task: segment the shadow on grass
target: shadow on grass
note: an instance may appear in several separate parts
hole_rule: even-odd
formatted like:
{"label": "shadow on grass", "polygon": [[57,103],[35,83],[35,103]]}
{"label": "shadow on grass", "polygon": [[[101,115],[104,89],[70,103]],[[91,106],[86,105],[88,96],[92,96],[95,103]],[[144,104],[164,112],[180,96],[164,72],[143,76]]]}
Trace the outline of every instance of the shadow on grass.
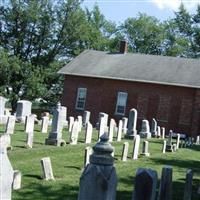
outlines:
{"label": "shadow on grass", "polygon": [[64,166],[64,168],[76,169],[77,170],[83,170],[79,167],[75,166]]}
{"label": "shadow on grass", "polygon": [[34,178],[40,180],[42,179],[42,177],[38,175],[30,174],[26,174],[22,175],[25,177]]}
{"label": "shadow on grass", "polygon": [[27,147],[25,145],[23,146],[16,145],[12,147],[23,148],[25,149]]}

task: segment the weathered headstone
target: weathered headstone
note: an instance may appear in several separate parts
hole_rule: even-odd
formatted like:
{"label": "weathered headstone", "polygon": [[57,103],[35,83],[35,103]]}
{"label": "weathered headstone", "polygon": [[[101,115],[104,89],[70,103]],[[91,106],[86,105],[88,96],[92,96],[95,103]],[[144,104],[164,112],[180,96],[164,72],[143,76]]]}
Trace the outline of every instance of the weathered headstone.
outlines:
{"label": "weathered headstone", "polygon": [[13,176],[14,172],[8,157],[7,155],[7,151],[4,147],[0,146],[0,179],[0,198],[3,200],[11,200],[12,190]]}
{"label": "weathered headstone", "polygon": [[5,148],[7,151],[7,149],[11,149],[11,139],[10,134],[2,134],[0,137],[0,148]]}
{"label": "weathered headstone", "polygon": [[176,149],[178,150],[179,149],[180,141],[180,134],[177,134],[176,145]]}
{"label": "weathered headstone", "polygon": [[16,117],[15,116],[11,116],[11,114],[8,118],[8,119],[5,132],[7,134],[13,134],[14,133],[15,123]]}
{"label": "weathered headstone", "polygon": [[105,117],[100,117],[99,124],[99,128],[98,137],[100,141],[100,137],[104,134],[105,128]]}
{"label": "weathered headstone", "polygon": [[118,128],[117,135],[117,141],[121,141],[122,133],[122,124],[123,126],[122,120],[119,120]]}
{"label": "weathered headstone", "polygon": [[92,148],[90,147],[86,147],[85,150],[84,163],[84,167],[86,167],[90,162],[89,157],[90,159],[90,155],[92,154]]}
{"label": "weathered headstone", "polygon": [[25,100],[21,100],[17,102],[17,104],[16,117],[17,121],[22,122],[24,123],[26,119],[26,115],[27,116],[31,115],[31,111],[32,103],[29,101]]}
{"label": "weathered headstone", "polygon": [[160,138],[161,136],[161,130],[160,126],[157,126],[157,137]]}
{"label": "weathered headstone", "polygon": [[142,120],[142,122],[141,131],[139,133],[141,138],[147,138],[147,139],[151,138],[151,136],[149,124],[148,120]]}
{"label": "weathered headstone", "polygon": [[196,136],[196,139],[195,144],[198,145],[200,144],[200,136]]}
{"label": "weathered headstone", "polygon": [[90,144],[92,140],[92,134],[93,128],[91,123],[89,122],[87,122],[85,132],[85,142],[86,144]]}
{"label": "weathered headstone", "polygon": [[70,144],[75,145],[77,144],[79,131],[79,123],[76,119],[73,125],[71,134],[70,139]]}
{"label": "weathered headstone", "polygon": [[134,160],[138,159],[139,150],[140,140],[140,135],[136,135],[134,138],[133,150],[132,159],[134,159]]}
{"label": "weathered headstone", "polygon": [[90,121],[90,117],[91,113],[88,111],[84,111],[83,118],[83,126],[84,128],[89,121]]}
{"label": "weathered headstone", "polygon": [[43,179],[48,180],[54,180],[54,178],[51,162],[50,157],[45,157],[41,159],[41,163],[43,174]]}
{"label": "weathered headstone", "polygon": [[155,200],[156,198],[156,191],[157,181],[158,179],[157,172],[153,170],[149,169],[139,168],[136,173],[135,184],[135,189],[132,196],[132,200]]}
{"label": "weathered headstone", "polygon": [[22,176],[20,171],[18,170],[14,170],[13,181],[12,187],[14,191],[15,190],[21,189],[21,178]]}
{"label": "weathered headstone", "polygon": [[161,135],[162,139],[165,139],[165,127],[161,127]]}
{"label": "weathered headstone", "polygon": [[123,147],[122,155],[121,160],[123,161],[127,161],[128,153],[129,143],[128,142],[124,142]]}
{"label": "weathered headstone", "polygon": [[122,131],[125,135],[127,132],[128,118],[124,117],[122,119],[123,126],[122,124]]}
{"label": "weathered headstone", "polygon": [[134,109],[131,109],[129,113],[128,124],[128,128],[126,136],[126,137],[130,138],[128,137],[133,138],[137,133],[136,127],[137,123],[137,110],[133,108]]}
{"label": "weathered headstone", "polygon": [[97,125],[97,130],[99,130],[100,124],[100,120],[103,116],[104,119],[104,123],[106,128],[107,127],[108,121],[108,114],[104,113],[105,112],[101,112],[100,111],[98,120]]}
{"label": "weathered headstone", "polygon": [[169,132],[166,148],[166,151],[173,152],[172,138],[173,132],[171,129]]}
{"label": "weathered headstone", "polygon": [[25,132],[27,133],[31,133],[34,132],[34,126],[35,116],[33,115],[28,115],[30,116],[26,116],[25,128]]}
{"label": "weathered headstone", "polygon": [[69,122],[68,129],[70,133],[72,130],[72,129],[74,122],[74,117],[70,116],[69,118]]}
{"label": "weathered headstone", "polygon": [[82,118],[83,117],[79,115],[77,118],[78,124],[79,122],[78,131],[81,132],[83,124]]}
{"label": "weathered headstone", "polygon": [[109,128],[108,135],[109,133],[109,142],[112,142],[113,140],[114,131],[116,126],[116,124],[115,120],[111,118]]}
{"label": "weathered headstone", "polygon": [[186,179],[185,183],[184,192],[183,200],[191,200],[192,198],[192,187],[193,175],[193,171],[190,169],[188,169],[186,175]]}
{"label": "weathered headstone", "polygon": [[113,147],[108,143],[108,136],[107,134],[103,134],[100,139],[100,140],[93,148],[93,153],[90,157],[90,164],[88,164],[84,170],[82,175],[80,179],[80,184],[79,191],[78,200],[95,200],[93,199],[102,200],[116,200],[116,196],[117,178],[115,167],[113,166],[114,158],[110,155],[113,151]]}
{"label": "weathered headstone", "polygon": [[8,115],[5,115],[5,105],[8,100],[5,98],[1,96],[0,97],[0,124],[6,124],[8,119]]}
{"label": "weathered headstone", "polygon": [[150,154],[148,150],[149,142],[147,141],[143,141],[143,144],[142,151],[141,155],[146,156],[150,156]]}
{"label": "weathered headstone", "polygon": [[162,153],[166,153],[166,147],[167,141],[165,139],[163,142]]}
{"label": "weathered headstone", "polygon": [[48,132],[49,118],[48,116],[43,116],[45,117],[42,117],[41,132],[42,133],[47,133]]}
{"label": "weathered headstone", "polygon": [[155,118],[153,118],[152,121],[151,127],[151,131],[152,137],[157,137],[157,122]]}
{"label": "weathered headstone", "polygon": [[168,166],[164,166],[162,170],[162,174],[160,184],[158,198],[158,200],[171,200],[172,198],[172,167]]}
{"label": "weathered headstone", "polygon": [[51,133],[50,131],[48,138],[45,140],[45,144],[50,145],[63,146],[65,145],[65,141],[62,139],[62,135],[63,123],[64,119],[66,116],[66,107],[64,107],[59,104],[57,104],[57,108],[54,111],[52,125]]}
{"label": "weathered headstone", "polygon": [[32,148],[33,144],[34,132],[29,132],[28,134],[27,132],[27,136],[26,147],[28,148]]}

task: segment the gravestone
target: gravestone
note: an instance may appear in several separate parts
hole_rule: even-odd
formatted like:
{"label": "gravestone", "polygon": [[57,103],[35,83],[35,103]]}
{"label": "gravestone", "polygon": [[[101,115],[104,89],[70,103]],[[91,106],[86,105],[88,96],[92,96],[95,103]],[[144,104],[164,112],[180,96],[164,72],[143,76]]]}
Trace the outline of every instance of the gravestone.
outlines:
{"label": "gravestone", "polygon": [[167,141],[165,139],[163,142],[162,153],[166,153],[166,147]]}
{"label": "gravestone", "polygon": [[5,105],[8,100],[5,98],[1,96],[0,97],[0,124],[6,124],[8,119],[8,115],[5,115]]}
{"label": "gravestone", "polygon": [[121,141],[122,133],[122,127],[123,123],[122,120],[119,120],[118,128],[117,135],[117,141]]}
{"label": "gravestone", "polygon": [[166,148],[166,151],[171,152],[173,152],[172,137],[173,133],[171,129],[169,132]]}
{"label": "gravestone", "polygon": [[11,149],[12,148],[11,145],[11,139],[10,134],[2,134],[0,137],[0,148],[5,148],[7,151],[7,149]]}
{"label": "gravestone", "polygon": [[0,162],[1,160],[0,169],[0,196],[2,200],[11,200],[12,190],[13,176],[14,172],[11,164],[7,155],[7,151],[4,147],[0,146]]}
{"label": "gravestone", "polygon": [[12,187],[14,191],[15,190],[21,189],[21,178],[22,176],[20,171],[18,170],[14,170],[13,181]]}
{"label": "gravestone", "polygon": [[8,134],[13,134],[14,133],[15,123],[16,117],[14,116],[9,116],[8,119],[6,126],[6,128],[5,133]]}
{"label": "gravestone", "polygon": [[134,160],[138,159],[139,150],[140,140],[140,135],[136,135],[134,138],[133,150],[132,159],[134,159]]}
{"label": "gravestone", "polygon": [[41,163],[43,174],[43,179],[48,180],[54,180],[54,177],[52,168],[51,161],[50,157],[45,157],[41,159]]}
{"label": "gravestone", "polygon": [[185,183],[184,192],[183,200],[191,200],[192,198],[192,187],[193,175],[193,171],[190,169],[188,169],[186,175],[186,179]]}
{"label": "gravestone", "polygon": [[106,117],[100,117],[99,124],[99,128],[98,137],[100,141],[100,137],[104,134],[105,128],[105,123],[106,125],[105,118]]}
{"label": "gravestone", "polygon": [[92,140],[92,134],[93,128],[91,123],[89,122],[87,122],[85,132],[85,142],[86,144],[90,144]]}
{"label": "gravestone", "polygon": [[172,167],[168,166],[164,166],[166,167],[163,167],[162,172],[160,184],[158,196],[158,200],[172,200]]}
{"label": "gravestone", "polygon": [[81,132],[83,124],[82,118],[83,117],[79,115],[77,118],[78,124],[79,122],[78,131]]}
{"label": "gravestone", "polygon": [[48,137],[45,141],[45,144],[48,145],[64,146],[65,145],[65,141],[62,138],[62,131],[64,123],[64,119],[66,116],[66,107],[61,106],[58,102],[57,107],[54,111],[53,116],[52,127],[51,132],[50,132]]}
{"label": "gravestone", "polygon": [[72,130],[72,129],[74,122],[74,117],[70,116],[69,118],[69,122],[68,131],[71,132]]}
{"label": "gravestone", "polygon": [[83,126],[84,128],[89,121],[90,121],[90,117],[91,113],[88,111],[84,111],[83,118]]}
{"label": "gravestone", "polygon": [[157,177],[157,172],[153,170],[149,169],[139,168],[136,173],[135,184],[135,189],[132,196],[132,200],[155,200],[156,198],[156,190],[158,175]]}
{"label": "gravestone", "polygon": [[133,108],[134,109],[131,109],[129,113],[128,124],[128,128],[127,132],[126,137],[131,138],[135,137],[137,133],[136,127],[137,123],[137,110]]}
{"label": "gravestone", "polygon": [[76,145],[78,140],[79,129],[79,125],[80,125],[78,121],[76,119],[73,125],[71,134],[70,139],[70,144],[72,145]]}
{"label": "gravestone", "polygon": [[115,120],[111,118],[109,128],[109,134],[108,132],[109,136],[109,142],[112,142],[113,140],[114,131],[116,126],[116,124]]}
{"label": "gravestone", "polygon": [[96,130],[99,130],[100,124],[100,120],[103,116],[104,119],[104,123],[106,128],[107,127],[108,121],[108,114],[104,113],[105,112],[101,112],[100,111],[99,116],[96,128],[98,129]]}
{"label": "gravestone", "polygon": [[84,163],[84,168],[90,163],[89,159],[91,154],[92,154],[92,148],[90,147],[86,147],[85,150]]}
{"label": "gravestone", "polygon": [[42,133],[47,133],[48,132],[49,118],[48,116],[43,116],[45,117],[42,117],[41,132]]}
{"label": "gravestone", "polygon": [[122,131],[125,135],[127,132],[128,118],[124,117],[122,119],[123,126],[122,124]]}
{"label": "gravestone", "polygon": [[33,115],[28,115],[30,116],[26,116],[25,128],[25,132],[27,133],[31,133],[34,132],[34,126],[35,116]]}
{"label": "gravestone", "polygon": [[165,127],[161,127],[161,135],[162,139],[165,139]]}
{"label": "gravestone", "polygon": [[34,132],[31,132],[27,133],[26,147],[27,148],[32,148],[33,146],[33,144]]}
{"label": "gravestone", "polygon": [[180,134],[177,134],[176,145],[176,149],[178,150],[179,149],[180,141]]}
{"label": "gravestone", "polygon": [[141,131],[139,133],[141,138],[146,138],[147,139],[151,138],[151,136],[149,124],[148,120],[142,120],[142,122]]}
{"label": "gravestone", "polygon": [[196,139],[195,144],[198,145],[200,144],[200,136],[196,136]]}
{"label": "gravestone", "polygon": [[128,142],[124,142],[123,147],[122,155],[121,160],[123,161],[127,161],[128,153],[129,143]]}
{"label": "gravestone", "polygon": [[160,138],[161,136],[161,130],[160,126],[157,126],[157,138]]}
{"label": "gravestone", "polygon": [[151,131],[152,137],[157,137],[157,122],[155,118],[153,118],[152,121],[151,127]]}
{"label": "gravestone", "polygon": [[147,141],[143,141],[143,146],[141,155],[146,156],[150,156],[150,153],[148,151],[149,142]]}
{"label": "gravestone", "polygon": [[80,183],[79,190],[78,200],[116,200],[116,196],[117,178],[115,167],[113,166],[114,160],[114,158],[110,155],[113,151],[113,147],[108,143],[108,134],[104,134],[100,137],[100,141],[93,147],[93,153],[90,157],[90,164],[88,164],[84,170],[80,179]]}
{"label": "gravestone", "polygon": [[31,115],[31,111],[32,103],[29,101],[25,100],[21,100],[17,102],[16,116],[16,120],[20,122],[23,122],[24,123],[26,119],[26,115],[27,116]]}

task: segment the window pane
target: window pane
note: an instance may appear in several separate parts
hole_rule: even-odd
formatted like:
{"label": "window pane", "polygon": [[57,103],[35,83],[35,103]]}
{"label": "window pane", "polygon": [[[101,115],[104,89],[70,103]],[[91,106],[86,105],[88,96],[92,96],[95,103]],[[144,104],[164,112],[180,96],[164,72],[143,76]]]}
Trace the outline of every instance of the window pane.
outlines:
{"label": "window pane", "polygon": [[87,90],[86,88],[78,88],[77,96],[76,105],[76,109],[80,110],[84,110],[85,102],[86,98],[86,94]]}
{"label": "window pane", "polygon": [[125,112],[126,103],[127,99],[127,93],[123,92],[118,92],[117,102],[116,107],[116,114],[121,114],[122,116]]}

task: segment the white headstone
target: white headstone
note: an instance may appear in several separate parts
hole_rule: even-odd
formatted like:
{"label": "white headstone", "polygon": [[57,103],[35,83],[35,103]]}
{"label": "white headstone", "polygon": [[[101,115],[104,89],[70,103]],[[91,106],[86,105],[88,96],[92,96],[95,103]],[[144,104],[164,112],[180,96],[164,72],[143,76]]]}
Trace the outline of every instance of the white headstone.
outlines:
{"label": "white headstone", "polygon": [[25,131],[26,133],[30,133],[34,132],[34,128],[35,116],[34,115],[30,115],[26,117]]}
{"label": "white headstone", "polygon": [[149,124],[148,120],[142,120],[142,122],[141,131],[139,133],[141,138],[147,138],[147,139],[151,138],[151,136]]}
{"label": "white headstone", "polygon": [[2,134],[0,137],[0,148],[5,148],[6,149],[11,148],[11,139],[10,134]]}
{"label": "white headstone", "polygon": [[125,135],[127,132],[128,118],[124,117],[122,119],[123,124],[122,127],[122,131]]}
{"label": "white headstone", "polygon": [[79,132],[81,132],[83,124],[82,117],[83,116],[78,116],[77,118],[79,125]]}
{"label": "white headstone", "polygon": [[129,143],[128,142],[124,142],[123,147],[122,156],[121,160],[122,158],[122,161],[127,161],[128,153]]}
{"label": "white headstone", "polygon": [[14,170],[13,183],[12,188],[13,186],[14,191],[15,190],[21,189],[21,176],[22,178],[21,173],[19,170]]}
{"label": "white headstone", "polygon": [[122,127],[123,123],[122,120],[119,120],[118,128],[117,135],[117,141],[121,141],[122,133]]}
{"label": "white headstone", "polygon": [[153,137],[157,137],[157,122],[155,118],[152,119],[151,129],[151,133]]}
{"label": "white headstone", "polygon": [[86,147],[85,150],[84,164],[84,168],[85,167],[90,163],[89,159],[91,154],[92,154],[92,148],[90,147]]}
{"label": "white headstone", "polygon": [[161,130],[160,126],[157,126],[157,137],[160,138],[161,136]]}
{"label": "white headstone", "polygon": [[109,128],[108,134],[109,136],[109,142],[112,142],[113,140],[113,136],[116,125],[116,124],[115,120],[111,118]]}
{"label": "white headstone", "polygon": [[162,153],[166,153],[166,147],[167,141],[165,139],[163,142]]}
{"label": "white headstone", "polygon": [[26,116],[27,116],[31,115],[31,111],[32,103],[29,101],[25,100],[21,100],[17,102],[16,118],[17,120],[21,122],[25,122]]}
{"label": "white headstone", "polygon": [[83,118],[83,126],[84,128],[89,121],[90,121],[90,117],[91,113],[88,111],[84,111]]}
{"label": "white headstone", "polygon": [[161,127],[161,133],[162,139],[165,139],[165,127]]}
{"label": "white headstone", "polygon": [[139,150],[140,140],[140,135],[136,135],[134,138],[133,152],[132,159],[135,159],[133,160],[138,159]]}
{"label": "white headstone", "polygon": [[100,140],[100,137],[104,134],[105,128],[105,117],[101,117],[99,121],[99,130],[98,137]]}
{"label": "white headstone", "polygon": [[90,144],[92,140],[92,134],[93,128],[91,123],[89,121],[86,125],[85,134],[85,142],[86,144]]}
{"label": "white headstone", "polygon": [[73,125],[70,139],[70,144],[75,145],[77,144],[79,131],[79,123],[76,119]]}
{"label": "white headstone", "polygon": [[68,131],[71,132],[72,130],[72,129],[74,122],[74,117],[70,116],[69,118],[69,122]]}
{"label": "white headstone", "polygon": [[42,117],[41,132],[42,133],[47,133],[48,132],[49,118],[48,116],[43,116],[45,117]]}
{"label": "white headstone", "polygon": [[6,131],[4,131],[8,134],[13,134],[14,133],[15,123],[16,117],[14,116],[9,116],[8,119],[6,127]]}
{"label": "white headstone", "polygon": [[51,162],[50,157],[45,157],[41,159],[41,163],[43,174],[43,179],[48,180],[54,180],[54,178]]}
{"label": "white headstone", "polygon": [[180,134],[177,134],[176,147],[177,151],[179,149],[180,141]]}
{"label": "white headstone", "polygon": [[149,142],[147,141],[143,141],[143,146],[141,155],[148,156],[150,156],[150,154],[148,150]]}
{"label": "white headstone", "polygon": [[6,124],[8,119],[8,115],[5,115],[5,105],[7,101],[7,99],[1,96],[0,97],[0,124]]}
{"label": "white headstone", "polygon": [[27,132],[27,136],[26,147],[28,148],[32,148],[33,144],[33,142],[34,132],[29,132],[28,134]]}

